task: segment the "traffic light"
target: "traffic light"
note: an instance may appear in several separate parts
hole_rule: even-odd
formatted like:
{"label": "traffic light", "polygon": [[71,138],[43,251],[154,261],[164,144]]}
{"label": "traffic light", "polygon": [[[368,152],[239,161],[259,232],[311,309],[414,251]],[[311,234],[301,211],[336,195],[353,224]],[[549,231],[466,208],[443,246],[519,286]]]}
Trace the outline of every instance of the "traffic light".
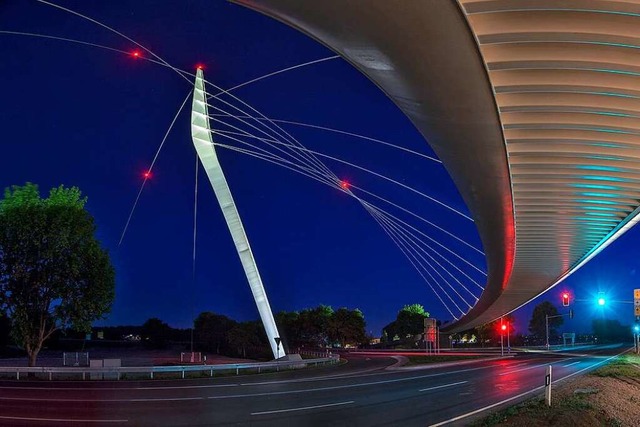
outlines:
{"label": "traffic light", "polygon": [[507,327],[507,324],[504,324],[504,322],[501,326],[501,330],[504,331],[506,331]]}
{"label": "traffic light", "polygon": [[562,295],[562,305],[566,307],[567,306],[569,306],[569,297],[570,297],[568,292],[563,292]]}
{"label": "traffic light", "polygon": [[604,297],[599,297],[597,301],[598,305],[600,306],[604,306],[606,303],[606,301]]}

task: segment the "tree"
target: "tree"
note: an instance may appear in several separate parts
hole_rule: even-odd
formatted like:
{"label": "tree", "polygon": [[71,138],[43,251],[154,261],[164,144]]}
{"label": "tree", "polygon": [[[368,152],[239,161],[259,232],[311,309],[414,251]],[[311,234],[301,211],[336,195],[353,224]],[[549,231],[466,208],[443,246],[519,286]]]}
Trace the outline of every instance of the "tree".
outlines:
{"label": "tree", "polygon": [[264,335],[262,325],[258,322],[242,322],[235,325],[228,333],[228,339],[231,346],[237,349],[238,354],[244,358],[247,358],[247,349],[258,347],[263,344],[262,340],[260,339],[261,335]]}
{"label": "tree", "polygon": [[87,200],[76,187],[66,188],[62,186],[52,189],[47,198],[41,198],[36,185],[28,183],[24,186],[15,186],[5,190],[4,199],[0,200],[0,310],[11,317],[14,337],[28,352],[29,366],[35,366],[37,356],[47,338],[59,329],[70,328],[84,332],[90,332],[91,323],[109,312],[114,298],[115,274],[107,252],[101,248],[95,236],[95,225],[92,217],[84,208]]}
{"label": "tree", "polygon": [[[514,326],[515,319],[512,314],[508,314],[500,318],[486,324],[476,327],[475,330],[478,336],[478,340],[481,342],[481,346],[484,347],[485,343],[488,341],[493,344],[499,345],[502,337],[506,346],[507,341],[507,333],[511,337],[515,336],[515,324]],[[508,325],[508,332],[504,332],[501,329],[502,324]]]}
{"label": "tree", "polygon": [[142,338],[147,345],[152,348],[165,348],[172,332],[172,329],[169,325],[158,318],[150,318],[141,326],[141,334]]}
{"label": "tree", "polygon": [[11,322],[9,318],[0,313],[0,354],[3,348],[10,343],[11,327]]}
{"label": "tree", "polygon": [[424,310],[423,306],[419,304],[412,304],[410,305],[405,305],[398,313],[395,321],[392,322],[383,328],[383,333],[392,338],[397,336],[402,340],[424,333],[424,319],[430,316],[430,314]]}
{"label": "tree", "polygon": [[628,325],[622,325],[618,320],[612,319],[592,319],[592,329],[597,338],[599,343],[616,342],[625,342],[630,340],[632,336],[631,331],[631,327]]}
{"label": "tree", "polygon": [[300,338],[303,343],[317,347],[325,347],[329,341],[327,332],[329,321],[334,311],[330,306],[320,305],[317,308],[302,310],[299,315],[300,327]]}
{"label": "tree", "polygon": [[275,319],[282,341],[282,348],[288,353],[292,349],[304,344],[301,339],[301,328],[300,313],[296,311],[292,312],[282,311],[275,314]]}
{"label": "tree", "polygon": [[221,349],[225,348],[227,344],[227,333],[236,325],[235,321],[223,315],[216,314],[212,312],[203,312],[194,320],[194,334],[197,341],[204,350],[213,351],[217,354],[221,354]]}
{"label": "tree", "polygon": [[[546,337],[546,316],[558,316],[558,309],[549,301],[544,301],[536,306],[533,311],[531,319],[529,323],[529,329],[530,333],[540,340]],[[563,323],[563,317],[554,317],[549,319],[549,337],[553,336],[557,334],[555,328],[561,326]]]}
{"label": "tree", "polygon": [[364,343],[366,339],[365,322],[364,315],[359,309],[351,310],[344,308],[340,308],[334,312],[329,320],[327,332],[329,340],[333,342],[338,342],[343,349],[347,344],[354,344],[356,345]]}

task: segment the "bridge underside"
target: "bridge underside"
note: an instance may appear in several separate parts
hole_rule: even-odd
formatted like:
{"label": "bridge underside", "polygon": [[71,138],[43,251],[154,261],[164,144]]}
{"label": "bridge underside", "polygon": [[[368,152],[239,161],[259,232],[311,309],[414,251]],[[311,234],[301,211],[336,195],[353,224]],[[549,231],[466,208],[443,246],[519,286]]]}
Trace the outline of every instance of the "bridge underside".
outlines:
{"label": "bridge underside", "polygon": [[287,23],[333,49],[374,82],[408,116],[442,160],[474,217],[487,259],[488,277],[485,290],[477,304],[448,330],[455,331],[489,322],[515,309],[559,283],[635,223],[640,194],[640,0],[480,0],[403,2],[326,0],[321,2],[302,2],[295,0],[236,0],[242,4]]}

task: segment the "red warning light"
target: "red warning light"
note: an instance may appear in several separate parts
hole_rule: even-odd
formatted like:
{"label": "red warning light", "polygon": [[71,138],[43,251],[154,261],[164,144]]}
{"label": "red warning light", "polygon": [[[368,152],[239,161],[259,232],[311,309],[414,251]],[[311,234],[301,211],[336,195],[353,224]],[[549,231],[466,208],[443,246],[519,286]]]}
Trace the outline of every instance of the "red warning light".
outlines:
{"label": "red warning light", "polygon": [[150,179],[152,177],[152,173],[150,171],[146,171],[143,173],[143,177],[146,179]]}
{"label": "red warning light", "polygon": [[140,51],[136,51],[138,50],[134,51],[130,54],[135,58],[139,58],[141,56]]}
{"label": "red warning light", "polygon": [[501,327],[502,331],[506,331],[507,327],[507,324],[502,324]]}
{"label": "red warning light", "polygon": [[204,69],[204,65],[200,63],[196,64],[196,69],[198,70],[202,70]]}
{"label": "red warning light", "polygon": [[349,189],[350,185],[348,181],[343,180],[341,181],[340,182],[340,187],[345,190]]}

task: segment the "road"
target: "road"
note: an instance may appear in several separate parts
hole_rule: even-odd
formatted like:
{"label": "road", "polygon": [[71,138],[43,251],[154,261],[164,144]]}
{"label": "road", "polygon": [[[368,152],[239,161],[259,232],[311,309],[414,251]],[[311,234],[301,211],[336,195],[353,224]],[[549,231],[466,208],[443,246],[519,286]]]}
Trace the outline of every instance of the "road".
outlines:
{"label": "road", "polygon": [[223,426],[240,425],[263,426],[281,425],[294,426],[374,426],[391,425],[418,426],[468,423],[475,412],[487,407],[518,401],[528,396],[533,389],[541,392],[546,366],[552,364],[555,381],[586,372],[625,349],[620,347],[613,349],[602,349],[586,355],[563,354],[547,355],[539,353],[521,354],[511,358],[452,365],[426,369],[401,369],[389,367],[396,361],[384,355],[349,355],[346,365],[283,373],[195,380],[96,382],[46,382],[8,381],[0,382],[0,425],[15,426],[102,425],[167,426]]}

